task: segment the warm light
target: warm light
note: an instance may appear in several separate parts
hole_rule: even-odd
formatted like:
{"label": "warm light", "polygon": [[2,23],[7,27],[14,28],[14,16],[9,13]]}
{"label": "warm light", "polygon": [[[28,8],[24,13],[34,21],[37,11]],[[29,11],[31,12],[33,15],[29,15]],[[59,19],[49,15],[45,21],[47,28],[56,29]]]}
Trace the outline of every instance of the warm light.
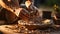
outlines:
{"label": "warm light", "polygon": [[50,24],[50,20],[48,19],[47,19],[42,22],[45,24]]}
{"label": "warm light", "polygon": [[27,8],[32,4],[30,1],[26,1],[25,4]]}
{"label": "warm light", "polygon": [[55,11],[57,7],[58,9],[58,5],[55,4],[54,7]]}
{"label": "warm light", "polygon": [[10,2],[12,0],[7,0]]}

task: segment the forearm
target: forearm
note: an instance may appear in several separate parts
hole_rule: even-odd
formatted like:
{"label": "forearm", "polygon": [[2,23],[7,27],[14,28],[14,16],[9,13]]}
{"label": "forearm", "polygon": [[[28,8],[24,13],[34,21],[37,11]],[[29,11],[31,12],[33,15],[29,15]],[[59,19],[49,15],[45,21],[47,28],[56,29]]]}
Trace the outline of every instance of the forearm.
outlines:
{"label": "forearm", "polygon": [[0,6],[1,6],[6,9],[10,11],[14,11],[9,7],[1,0],[0,1]]}
{"label": "forearm", "polygon": [[[20,8],[19,5],[18,0],[12,0],[10,1],[4,0],[0,0],[0,6],[1,6],[6,9],[10,11],[12,11],[16,9]],[[6,1],[6,3],[4,2]],[[11,4],[10,5],[10,3],[11,3]]]}

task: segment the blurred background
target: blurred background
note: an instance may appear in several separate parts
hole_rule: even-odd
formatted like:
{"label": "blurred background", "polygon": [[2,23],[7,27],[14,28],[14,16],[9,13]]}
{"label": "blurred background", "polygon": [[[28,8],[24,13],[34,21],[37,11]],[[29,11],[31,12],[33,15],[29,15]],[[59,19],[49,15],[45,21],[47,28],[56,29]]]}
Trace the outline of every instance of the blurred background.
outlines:
{"label": "blurred background", "polygon": [[59,4],[60,0],[35,0],[35,4],[37,7],[42,5],[46,6],[50,6],[51,7],[56,4],[59,6],[60,6],[60,2]]}
{"label": "blurred background", "polygon": [[[39,7],[43,6],[47,7],[45,6],[52,7],[56,4],[59,6],[60,6],[59,1],[60,3],[60,0],[34,0],[34,5],[39,8]],[[20,3],[23,3],[27,0],[20,0]]]}

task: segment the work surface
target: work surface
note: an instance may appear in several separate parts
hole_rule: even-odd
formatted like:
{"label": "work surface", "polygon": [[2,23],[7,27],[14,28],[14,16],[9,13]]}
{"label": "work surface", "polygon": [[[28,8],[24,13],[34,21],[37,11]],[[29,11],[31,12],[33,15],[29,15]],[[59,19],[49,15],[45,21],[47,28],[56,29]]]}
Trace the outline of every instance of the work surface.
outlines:
{"label": "work surface", "polygon": [[[23,27],[25,26],[21,26],[21,28],[17,27],[19,26],[15,24],[13,25],[0,25],[0,31],[5,34],[60,34],[60,26],[60,25],[57,25],[57,27],[59,27],[59,28],[55,28],[56,27],[52,28],[48,28],[40,30],[39,29],[33,30],[29,30],[26,28]],[[0,22],[2,22],[1,20]]]}

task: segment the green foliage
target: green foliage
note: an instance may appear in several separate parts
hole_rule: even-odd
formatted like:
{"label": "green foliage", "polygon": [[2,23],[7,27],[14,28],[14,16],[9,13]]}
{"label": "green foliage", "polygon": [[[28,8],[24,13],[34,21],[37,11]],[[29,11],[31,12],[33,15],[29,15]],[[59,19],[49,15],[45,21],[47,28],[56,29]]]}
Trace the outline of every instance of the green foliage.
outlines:
{"label": "green foliage", "polygon": [[60,7],[60,0],[45,0],[47,1],[43,4],[49,6],[53,6],[54,4],[58,4]]}

